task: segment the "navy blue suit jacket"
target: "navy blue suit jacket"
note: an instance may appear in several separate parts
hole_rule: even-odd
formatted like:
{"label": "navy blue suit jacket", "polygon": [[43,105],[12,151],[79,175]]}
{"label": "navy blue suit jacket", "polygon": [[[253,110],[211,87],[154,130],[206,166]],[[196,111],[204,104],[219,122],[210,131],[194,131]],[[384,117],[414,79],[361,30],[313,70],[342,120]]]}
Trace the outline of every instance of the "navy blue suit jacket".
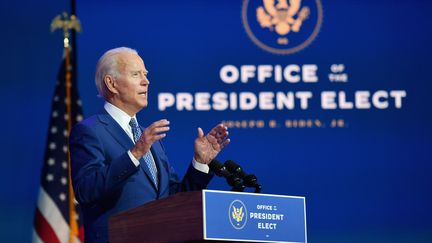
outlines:
{"label": "navy blue suit jacket", "polygon": [[131,160],[127,152],[135,145],[120,125],[105,111],[85,120],[75,126],[72,130],[70,137],[70,147],[72,178],[75,196],[83,211],[84,219],[85,242],[108,242],[108,220],[110,216],[119,212],[136,207],[153,200],[166,197],[177,192],[204,189],[212,178],[212,174],[203,173],[190,166],[185,176],[181,181],[169,163],[163,145],[158,141],[154,143],[151,149],[158,171],[159,186],[158,190],[152,181],[151,175],[144,161],[140,159],[140,166],[136,167]]}

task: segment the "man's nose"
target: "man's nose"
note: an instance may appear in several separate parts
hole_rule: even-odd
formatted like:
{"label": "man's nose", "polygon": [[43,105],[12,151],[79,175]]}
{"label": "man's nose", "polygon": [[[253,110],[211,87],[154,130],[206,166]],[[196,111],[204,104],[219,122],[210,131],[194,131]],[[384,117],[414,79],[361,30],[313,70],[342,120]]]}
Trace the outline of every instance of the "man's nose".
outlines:
{"label": "man's nose", "polygon": [[141,84],[144,85],[149,85],[150,83],[150,82],[146,76],[145,75],[142,79]]}

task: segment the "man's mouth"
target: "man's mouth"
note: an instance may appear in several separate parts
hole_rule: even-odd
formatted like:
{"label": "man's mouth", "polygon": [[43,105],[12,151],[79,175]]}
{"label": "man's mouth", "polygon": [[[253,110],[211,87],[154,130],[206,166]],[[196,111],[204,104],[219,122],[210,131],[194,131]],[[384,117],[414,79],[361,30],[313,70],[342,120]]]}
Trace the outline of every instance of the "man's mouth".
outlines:
{"label": "man's mouth", "polygon": [[142,95],[147,95],[147,91],[143,91],[145,92],[140,92],[137,94]]}

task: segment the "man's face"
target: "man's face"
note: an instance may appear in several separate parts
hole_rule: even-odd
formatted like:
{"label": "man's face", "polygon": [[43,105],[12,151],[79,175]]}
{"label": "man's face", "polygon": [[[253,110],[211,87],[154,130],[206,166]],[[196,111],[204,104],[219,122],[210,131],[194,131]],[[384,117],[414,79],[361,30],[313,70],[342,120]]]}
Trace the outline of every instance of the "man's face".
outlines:
{"label": "man's face", "polygon": [[118,92],[115,96],[116,101],[116,105],[127,113],[132,116],[147,106],[148,102],[147,97],[148,99],[148,89],[149,81],[147,78],[147,74],[148,72],[145,67],[143,61],[137,54],[129,53],[121,53],[118,57],[118,68],[119,76],[115,79],[116,87]]}

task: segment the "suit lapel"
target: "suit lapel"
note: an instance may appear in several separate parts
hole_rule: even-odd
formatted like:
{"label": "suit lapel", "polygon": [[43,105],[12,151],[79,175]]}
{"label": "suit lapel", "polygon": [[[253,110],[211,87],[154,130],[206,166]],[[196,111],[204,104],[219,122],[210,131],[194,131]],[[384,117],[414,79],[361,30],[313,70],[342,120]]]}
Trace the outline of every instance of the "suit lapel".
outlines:
{"label": "suit lapel", "polygon": [[104,113],[98,115],[99,120],[106,125],[106,128],[113,138],[127,150],[128,150],[134,146],[134,144],[127,134],[126,133],[116,121],[105,111],[104,112]]}
{"label": "suit lapel", "polygon": [[[106,125],[106,129],[117,142],[127,151],[131,149],[134,145],[134,144],[131,139],[116,121],[104,110],[101,114],[98,115],[99,120]],[[152,179],[151,174],[147,165],[143,158],[141,158],[140,160],[139,158],[140,164],[140,166],[147,178],[151,183],[154,189],[157,191],[156,185],[154,183]],[[158,167],[158,160],[152,151],[153,156]]]}

